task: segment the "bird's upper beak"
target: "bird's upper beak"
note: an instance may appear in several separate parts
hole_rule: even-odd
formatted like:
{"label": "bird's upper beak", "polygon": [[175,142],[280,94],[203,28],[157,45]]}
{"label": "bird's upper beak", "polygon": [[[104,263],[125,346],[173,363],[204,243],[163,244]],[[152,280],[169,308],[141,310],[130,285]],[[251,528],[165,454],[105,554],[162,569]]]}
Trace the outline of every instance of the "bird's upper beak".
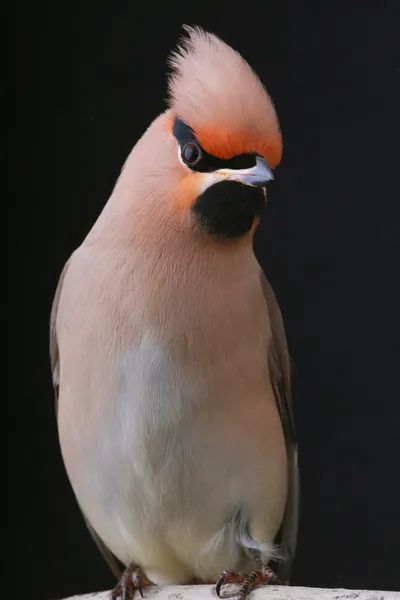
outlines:
{"label": "bird's upper beak", "polygon": [[256,156],[256,165],[250,168],[244,169],[221,169],[215,172],[221,180],[226,180],[239,182],[250,186],[261,187],[265,187],[268,182],[274,179],[272,170],[266,161],[262,157]]}

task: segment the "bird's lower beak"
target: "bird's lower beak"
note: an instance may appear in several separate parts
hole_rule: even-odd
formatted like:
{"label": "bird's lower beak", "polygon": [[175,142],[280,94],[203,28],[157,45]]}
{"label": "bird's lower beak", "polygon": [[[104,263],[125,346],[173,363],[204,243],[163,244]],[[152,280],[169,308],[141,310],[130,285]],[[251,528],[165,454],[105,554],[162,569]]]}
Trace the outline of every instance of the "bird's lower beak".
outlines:
{"label": "bird's lower beak", "polygon": [[261,157],[257,156],[256,161],[256,165],[247,169],[222,169],[217,172],[223,180],[236,181],[250,186],[259,187],[265,187],[268,182],[274,179],[273,173],[267,162]]}

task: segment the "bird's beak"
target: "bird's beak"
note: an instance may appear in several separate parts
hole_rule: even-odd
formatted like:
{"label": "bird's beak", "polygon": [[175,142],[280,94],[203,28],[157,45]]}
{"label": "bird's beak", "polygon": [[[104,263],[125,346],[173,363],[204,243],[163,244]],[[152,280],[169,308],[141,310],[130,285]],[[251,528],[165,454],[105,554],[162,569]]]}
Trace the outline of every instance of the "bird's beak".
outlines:
{"label": "bird's beak", "polygon": [[221,180],[226,180],[239,182],[249,186],[260,187],[265,187],[268,182],[274,179],[272,170],[266,161],[262,157],[256,156],[256,165],[247,169],[223,169],[216,171],[216,172]]}

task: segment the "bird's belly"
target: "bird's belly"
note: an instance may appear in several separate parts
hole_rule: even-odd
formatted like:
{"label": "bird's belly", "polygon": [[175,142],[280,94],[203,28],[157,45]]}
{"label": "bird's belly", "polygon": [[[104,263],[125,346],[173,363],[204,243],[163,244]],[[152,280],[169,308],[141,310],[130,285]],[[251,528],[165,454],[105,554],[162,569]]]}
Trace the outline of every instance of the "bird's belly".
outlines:
{"label": "bird's belly", "polygon": [[208,381],[191,369],[185,370],[157,350],[142,349],[141,355],[136,352],[122,360],[122,382],[114,398],[108,401],[108,420],[85,419],[75,426],[81,429],[77,438],[86,444],[75,447],[74,469],[69,469],[70,478],[82,510],[108,548],[125,564],[136,560],[154,583],[185,582],[192,578],[215,579],[223,569],[235,570],[243,566],[244,554],[238,543],[235,527],[226,525],[237,514],[255,524],[253,533],[261,544],[271,545],[281,521],[286,492],[286,457],[283,438],[275,404],[268,394],[267,381],[264,393],[252,392],[252,381],[235,380],[234,371],[225,382],[214,377]]}

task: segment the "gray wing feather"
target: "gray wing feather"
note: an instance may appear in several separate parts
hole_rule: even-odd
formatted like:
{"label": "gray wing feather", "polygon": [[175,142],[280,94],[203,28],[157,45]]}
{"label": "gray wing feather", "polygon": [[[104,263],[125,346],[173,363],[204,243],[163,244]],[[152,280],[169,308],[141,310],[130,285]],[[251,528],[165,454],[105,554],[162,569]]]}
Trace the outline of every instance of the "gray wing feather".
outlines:
{"label": "gray wing feather", "polygon": [[[52,306],[50,320],[50,357],[52,374],[55,397],[56,416],[58,413],[59,381],[59,376],[60,360],[57,339],[57,333],[56,324],[59,301],[65,276],[69,266],[69,260],[64,267],[59,280]],[[119,579],[122,572],[117,560],[114,556],[108,549],[96,533],[85,516],[82,512],[86,524],[90,533],[103,557],[116,578]]]}
{"label": "gray wing feather", "polygon": [[291,400],[291,389],[290,376],[291,366],[282,316],[274,293],[265,275],[261,274],[262,286],[268,309],[272,336],[269,357],[270,374],[273,388],[283,428],[287,448],[289,485],[288,498],[283,521],[276,542],[282,549],[284,559],[276,565],[277,575],[283,582],[288,583],[296,548],[298,527],[300,498],[300,489],[299,472],[297,460],[297,442]]}

